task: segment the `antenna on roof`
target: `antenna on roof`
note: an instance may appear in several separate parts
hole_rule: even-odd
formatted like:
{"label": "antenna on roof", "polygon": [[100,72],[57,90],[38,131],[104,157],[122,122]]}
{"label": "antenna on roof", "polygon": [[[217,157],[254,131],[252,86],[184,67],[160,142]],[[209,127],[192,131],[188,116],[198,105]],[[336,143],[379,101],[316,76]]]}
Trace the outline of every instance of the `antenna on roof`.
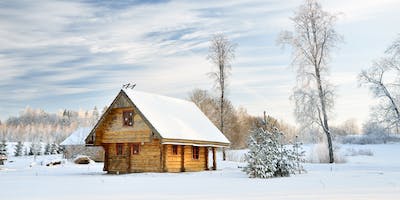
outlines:
{"label": "antenna on roof", "polygon": [[123,84],[122,87],[124,89],[134,89],[134,88],[136,85],[136,83],[132,84],[134,83],[126,83],[128,84]]}

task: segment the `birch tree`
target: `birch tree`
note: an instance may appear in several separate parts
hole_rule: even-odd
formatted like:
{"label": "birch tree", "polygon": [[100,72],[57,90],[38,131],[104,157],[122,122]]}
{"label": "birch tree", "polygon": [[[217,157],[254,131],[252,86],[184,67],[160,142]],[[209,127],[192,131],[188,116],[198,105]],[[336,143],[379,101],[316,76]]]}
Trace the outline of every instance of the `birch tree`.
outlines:
{"label": "birch tree", "polygon": [[[227,39],[225,35],[221,34],[217,34],[213,36],[210,42],[208,59],[213,63],[216,68],[216,70],[210,73],[209,72],[210,77],[214,80],[215,84],[215,88],[216,88],[219,94],[220,100],[219,105],[219,121],[220,119],[219,127],[220,131],[224,134],[224,121],[225,107],[224,109],[225,102],[225,98],[227,87],[227,81],[231,71],[231,63],[235,56],[235,46],[232,42]],[[223,150],[223,160],[226,160],[225,148]]]}
{"label": "birch tree", "polygon": [[373,112],[374,120],[381,124],[385,124],[386,128],[390,129],[395,128],[397,133],[400,126],[400,79],[400,37],[385,51],[385,56],[374,62],[372,66],[368,69],[362,70],[359,75],[359,79],[360,85],[364,86],[368,86],[372,92],[375,98],[380,100],[378,105],[374,107]]}
{"label": "birch tree", "polygon": [[315,0],[306,0],[304,4],[300,6],[291,20],[294,26],[294,31],[283,31],[280,36],[278,42],[283,45],[288,45],[292,47],[292,64],[295,68],[297,73],[297,81],[292,98],[295,104],[295,113],[297,121],[304,127],[308,127],[317,126],[325,133],[327,140],[329,152],[329,162],[333,164],[334,160],[331,133],[329,127],[329,114],[332,110],[334,103],[334,87],[328,82],[328,65],[332,51],[343,38],[335,31],[334,27],[337,17],[336,15],[324,11],[319,3]]}

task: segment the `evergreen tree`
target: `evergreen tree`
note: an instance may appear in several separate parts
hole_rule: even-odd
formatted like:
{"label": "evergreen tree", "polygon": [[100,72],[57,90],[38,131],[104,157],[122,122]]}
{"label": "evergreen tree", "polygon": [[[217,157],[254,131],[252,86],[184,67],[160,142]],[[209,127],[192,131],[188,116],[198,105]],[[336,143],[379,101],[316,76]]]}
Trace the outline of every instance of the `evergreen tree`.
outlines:
{"label": "evergreen tree", "polygon": [[17,145],[15,147],[14,155],[17,156],[22,156],[23,154],[23,150],[24,146],[22,142],[20,141],[18,141]]}
{"label": "evergreen tree", "polygon": [[44,154],[45,155],[50,155],[51,153],[51,147],[50,143],[47,143],[45,147]]}
{"label": "evergreen tree", "polygon": [[271,134],[261,128],[256,128],[258,129],[253,130],[250,136],[248,147],[249,147],[249,152],[246,154],[245,159],[249,164],[243,170],[252,178],[269,178],[274,176],[277,169],[278,153],[278,148],[276,140],[274,140]]}
{"label": "evergreen tree", "polygon": [[97,107],[95,106],[92,113],[93,118],[96,122],[99,118],[99,113]]}
{"label": "evergreen tree", "polygon": [[303,157],[304,153],[301,149],[300,144],[296,142],[291,149],[283,145],[283,134],[275,126],[270,132],[260,128],[252,131],[249,141],[249,152],[246,154],[245,159],[248,163],[244,170],[251,178],[265,178],[289,176],[301,170],[304,171],[300,163],[303,161]]}
{"label": "evergreen tree", "polygon": [[39,149],[39,145],[34,142],[32,142],[30,148],[29,147],[29,151],[28,155],[38,155]]}
{"label": "evergreen tree", "polygon": [[24,155],[27,156],[29,155],[28,148],[25,147],[24,150]]}
{"label": "evergreen tree", "polygon": [[296,139],[294,143],[292,149],[293,147],[293,153],[295,161],[295,169],[299,174],[303,172],[305,172],[305,170],[302,165],[305,161],[305,152],[302,148],[302,143],[298,142],[298,136],[296,136]]}
{"label": "evergreen tree", "polygon": [[7,156],[7,145],[6,140],[2,140],[0,144],[0,155],[5,156]]}
{"label": "evergreen tree", "polygon": [[50,147],[50,154],[58,154],[59,152],[59,147],[56,143],[52,143]]}

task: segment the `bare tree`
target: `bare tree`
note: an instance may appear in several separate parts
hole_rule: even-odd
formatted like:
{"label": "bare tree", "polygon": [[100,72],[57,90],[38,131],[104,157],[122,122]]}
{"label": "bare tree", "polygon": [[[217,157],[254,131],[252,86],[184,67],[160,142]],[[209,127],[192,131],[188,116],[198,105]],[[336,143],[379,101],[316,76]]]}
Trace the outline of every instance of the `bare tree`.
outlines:
{"label": "bare tree", "polygon": [[373,109],[373,115],[376,121],[380,123],[386,124],[386,128],[396,128],[397,133],[400,125],[400,86],[399,82],[400,68],[400,38],[392,44],[386,51],[386,55],[379,60],[374,62],[372,66],[368,70],[363,70],[359,75],[359,79],[360,85],[367,85],[370,89],[375,97],[381,100],[378,106]]}
{"label": "bare tree", "polygon": [[[219,103],[220,107],[219,112],[220,110],[220,125],[219,127],[222,133],[224,133],[224,104],[227,87],[227,80],[230,74],[231,68],[231,63],[235,56],[235,46],[232,42],[227,39],[225,35],[221,34],[217,34],[213,36],[210,42],[209,52],[208,59],[215,65],[217,69],[209,74],[211,78],[215,81],[215,87],[218,91],[220,95],[220,101]],[[223,150],[223,160],[226,160],[225,148]]]}
{"label": "bare tree", "polygon": [[294,89],[294,93],[292,97],[295,102],[295,112],[297,121],[303,125],[308,127],[316,125],[322,129],[327,138],[329,153],[329,162],[334,163],[332,141],[329,126],[328,114],[332,110],[334,102],[334,89],[327,79],[328,71],[328,63],[332,49],[342,40],[342,37],[338,34],[334,28],[337,16],[323,10],[320,4],[315,0],[306,0],[304,4],[295,12],[295,16],[291,19],[294,25],[294,32],[286,31],[282,32],[278,42],[283,45],[287,44],[292,47],[292,65],[296,67],[297,75],[297,85]]}

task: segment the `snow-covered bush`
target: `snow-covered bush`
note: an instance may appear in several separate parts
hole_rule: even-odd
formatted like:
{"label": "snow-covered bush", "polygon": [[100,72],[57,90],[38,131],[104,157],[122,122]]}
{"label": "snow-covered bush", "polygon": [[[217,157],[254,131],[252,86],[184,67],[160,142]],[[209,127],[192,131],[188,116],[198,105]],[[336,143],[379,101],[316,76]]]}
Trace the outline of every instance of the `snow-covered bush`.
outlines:
{"label": "snow-covered bush", "polygon": [[[310,151],[307,158],[308,162],[313,163],[329,163],[329,152],[327,148],[327,144],[325,143],[317,143],[319,144],[315,144]],[[339,152],[339,146],[336,145],[335,144],[333,149],[334,151],[334,162],[337,163],[345,163],[346,161],[345,157]]]}
{"label": "snow-covered bush", "polygon": [[400,142],[400,137],[395,135],[381,133],[380,131],[380,133],[376,133],[359,135],[350,135],[343,137],[339,138],[338,141],[344,144],[383,144],[391,142]]}
{"label": "snow-covered bush", "polygon": [[[302,152],[297,151],[286,147],[280,142],[279,138],[283,135],[278,129],[274,128],[272,132],[269,132],[262,129],[256,129],[252,131],[249,140],[249,152],[245,155],[245,159],[247,163],[243,170],[245,172],[252,178],[268,178],[280,176],[288,176],[297,172],[302,172],[302,167],[300,163]],[[296,147],[300,147],[297,144]]]}
{"label": "snow-covered bush", "polygon": [[77,164],[88,164],[93,163],[95,162],[88,157],[88,156],[83,155],[79,155],[74,159],[74,163]]}
{"label": "snow-covered bush", "polygon": [[345,155],[348,156],[372,156],[374,155],[372,151],[369,149],[360,149],[349,148],[345,150],[347,151],[346,152]]}

